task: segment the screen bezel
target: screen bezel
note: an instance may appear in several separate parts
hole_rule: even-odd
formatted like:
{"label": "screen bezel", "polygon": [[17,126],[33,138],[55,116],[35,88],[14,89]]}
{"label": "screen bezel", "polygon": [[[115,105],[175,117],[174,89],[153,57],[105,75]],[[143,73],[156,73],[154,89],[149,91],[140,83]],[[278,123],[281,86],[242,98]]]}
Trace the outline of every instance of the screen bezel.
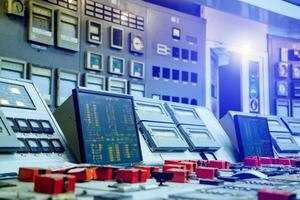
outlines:
{"label": "screen bezel", "polygon": [[101,91],[97,91],[80,88],[76,88],[72,90],[72,92],[73,98],[75,111],[77,131],[79,143],[80,154],[81,162],[87,163],[85,162],[87,162],[85,154],[85,148],[83,140],[83,135],[82,126],[80,118],[77,117],[80,116],[79,100],[78,95],[80,93],[92,94],[97,95],[102,95],[110,97],[114,97],[119,98],[128,99],[131,101],[133,114],[134,124],[136,131],[139,153],[140,160],[132,163],[126,163],[128,162],[120,163],[112,163],[113,165],[120,166],[132,166],[143,161],[141,146],[140,142],[139,133],[136,121],[136,115],[135,113],[133,97],[132,96],[115,93],[110,93]]}
{"label": "screen bezel", "polygon": [[[239,119],[242,118],[254,119],[257,120],[257,119],[264,120],[267,126],[267,128],[268,134],[267,134],[269,139],[271,143],[272,154],[271,157],[274,157],[274,152],[272,138],[270,134],[268,122],[267,118],[254,116],[239,115],[235,115],[234,117],[234,121],[236,133],[236,136],[238,144],[239,152],[241,161],[242,160],[243,160],[245,156],[244,148],[243,148],[241,135],[240,128]],[[261,155],[256,155],[259,156]]]}

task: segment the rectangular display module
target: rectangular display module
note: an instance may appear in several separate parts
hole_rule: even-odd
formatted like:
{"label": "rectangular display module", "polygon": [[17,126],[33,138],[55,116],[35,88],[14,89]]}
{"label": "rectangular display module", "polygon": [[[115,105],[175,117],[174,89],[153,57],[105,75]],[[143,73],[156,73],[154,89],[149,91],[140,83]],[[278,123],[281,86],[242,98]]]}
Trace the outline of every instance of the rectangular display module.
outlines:
{"label": "rectangular display module", "polygon": [[259,117],[243,116],[236,115],[234,119],[235,123],[237,138],[241,159],[247,156],[257,156],[270,157],[274,157],[271,137],[269,131],[268,123],[266,118]]}
{"label": "rectangular display module", "polygon": [[1,97],[0,98],[0,106],[12,107],[19,108],[31,109],[35,109],[35,106],[32,101],[25,87],[20,85],[12,84],[11,84],[0,82],[0,93],[2,94],[6,94]]}
{"label": "rectangular display module", "polygon": [[80,117],[80,122],[79,139],[82,147],[81,152],[82,161],[84,162],[96,164],[127,164],[140,162],[142,159],[135,117],[133,101],[132,97],[124,95],[106,93],[102,92],[95,92],[77,89],[72,91],[75,96],[76,104],[78,113],[76,118]]}

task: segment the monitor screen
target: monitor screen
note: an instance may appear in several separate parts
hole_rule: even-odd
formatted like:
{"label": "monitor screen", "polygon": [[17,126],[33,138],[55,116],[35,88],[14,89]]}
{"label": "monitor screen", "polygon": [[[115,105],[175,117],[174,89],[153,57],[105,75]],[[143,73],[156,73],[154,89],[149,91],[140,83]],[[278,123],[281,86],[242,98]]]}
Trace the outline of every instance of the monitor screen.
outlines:
{"label": "monitor screen", "polygon": [[239,151],[242,159],[247,156],[257,156],[270,157],[274,157],[272,146],[272,142],[271,137],[269,131],[267,119],[262,117],[258,117],[244,116],[236,115],[234,121],[235,119],[235,124],[238,143],[239,147]]}
{"label": "monitor screen", "polygon": [[34,105],[32,100],[28,92],[24,86],[20,85],[12,84],[8,83],[0,82],[0,93],[2,94],[0,98],[0,106],[4,106],[17,108],[34,109],[35,109],[35,105]]}
{"label": "monitor screen", "polygon": [[75,103],[77,111],[77,124],[79,121],[79,131],[78,131],[81,150],[81,158],[83,162],[94,164],[129,164],[141,162],[142,159],[135,116],[134,106],[132,97],[124,95],[84,90],[80,89],[76,89],[72,91],[75,96]]}

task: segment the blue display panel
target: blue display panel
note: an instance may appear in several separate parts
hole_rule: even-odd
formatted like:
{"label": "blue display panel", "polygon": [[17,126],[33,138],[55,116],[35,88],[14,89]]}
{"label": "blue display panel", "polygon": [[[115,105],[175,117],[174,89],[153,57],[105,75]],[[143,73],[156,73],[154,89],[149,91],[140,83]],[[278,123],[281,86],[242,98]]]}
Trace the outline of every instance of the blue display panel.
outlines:
{"label": "blue display panel", "polygon": [[186,97],[182,97],[181,99],[181,103],[185,104],[189,104],[189,99]]}
{"label": "blue display panel", "polygon": [[172,50],[172,54],[173,58],[178,59],[179,59],[180,55],[180,49],[177,47],[173,47]]}
{"label": "blue display panel", "polygon": [[176,96],[172,97],[172,102],[178,102],[179,103],[180,102],[180,98],[178,97],[174,97]]}
{"label": "blue display panel", "polygon": [[196,83],[194,84],[198,83],[198,74],[196,73],[191,73],[191,83]]}
{"label": "blue display panel", "polygon": [[160,76],[160,67],[156,66],[153,66],[152,69],[152,76],[156,78],[159,78]]}
{"label": "blue display panel", "polygon": [[179,79],[179,72],[180,74],[179,70],[177,70],[173,69],[172,72],[172,79],[176,81],[180,80]]}
{"label": "blue display panel", "polygon": [[170,101],[170,96],[166,95],[163,95],[162,98],[162,100],[166,101]]}
{"label": "blue display panel", "polygon": [[191,101],[191,105],[198,105],[198,103],[197,99],[192,99]]}
{"label": "blue display panel", "polygon": [[182,49],[181,52],[183,61],[184,60],[188,60],[189,58],[189,51],[186,49]]}
{"label": "blue display panel", "polygon": [[240,160],[247,156],[257,156],[270,157],[274,157],[271,137],[269,131],[268,123],[266,118],[235,115],[234,120],[236,132],[236,138],[237,138],[240,155]]}
{"label": "blue display panel", "polygon": [[191,51],[191,61],[196,62],[198,61],[198,52],[196,51]]}
{"label": "blue display panel", "polygon": [[168,68],[163,68],[163,78],[166,79],[170,79],[170,69]]}
{"label": "blue display panel", "polygon": [[75,97],[76,113],[76,117],[78,125],[81,156],[83,162],[94,164],[127,164],[140,162],[142,159],[135,117],[133,101],[132,97],[118,94],[110,94],[102,92],[94,92],[77,89],[72,91]]}
{"label": "blue display panel", "polygon": [[184,82],[188,82],[189,80],[189,73],[186,71],[182,71],[182,81]]}

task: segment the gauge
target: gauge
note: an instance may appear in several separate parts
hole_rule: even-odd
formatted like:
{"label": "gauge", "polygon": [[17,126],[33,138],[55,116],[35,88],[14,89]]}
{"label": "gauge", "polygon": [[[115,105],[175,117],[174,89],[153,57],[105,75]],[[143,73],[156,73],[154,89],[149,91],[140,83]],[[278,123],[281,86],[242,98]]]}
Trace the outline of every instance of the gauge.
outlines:
{"label": "gauge", "polygon": [[134,36],[132,43],[133,41],[133,46],[136,50],[140,51],[144,49],[144,44],[142,38],[138,36],[136,36],[135,38]]}
{"label": "gauge", "polygon": [[24,0],[7,0],[6,3],[6,10],[7,14],[11,14],[20,16],[24,16],[25,7]]}
{"label": "gauge", "polygon": [[286,63],[279,63],[278,68],[278,76],[283,78],[287,78],[288,76],[288,64]]}
{"label": "gauge", "polygon": [[144,52],[144,48],[145,48],[144,44],[144,40],[143,40],[142,36],[133,34],[131,32],[130,37],[130,50],[132,53],[143,54]]}

